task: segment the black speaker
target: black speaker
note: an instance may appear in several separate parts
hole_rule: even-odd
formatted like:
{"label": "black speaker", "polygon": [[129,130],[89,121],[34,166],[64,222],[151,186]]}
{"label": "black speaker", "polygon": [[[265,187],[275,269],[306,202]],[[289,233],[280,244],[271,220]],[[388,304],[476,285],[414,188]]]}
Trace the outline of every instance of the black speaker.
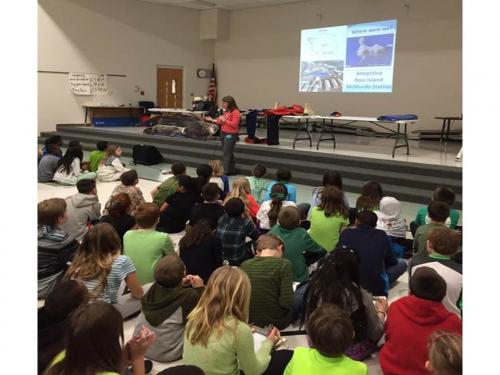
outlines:
{"label": "black speaker", "polygon": [[155,146],[147,145],[139,144],[141,145],[133,145],[133,160],[134,164],[153,165],[161,163],[164,159],[160,152]]}

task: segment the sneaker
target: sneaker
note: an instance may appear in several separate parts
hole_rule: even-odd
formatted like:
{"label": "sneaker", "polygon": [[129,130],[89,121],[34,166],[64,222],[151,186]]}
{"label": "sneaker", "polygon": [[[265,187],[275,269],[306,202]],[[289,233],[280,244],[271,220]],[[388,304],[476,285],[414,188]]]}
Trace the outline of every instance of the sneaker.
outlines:
{"label": "sneaker", "polygon": [[245,143],[251,144],[255,144],[256,142],[256,140],[252,138],[246,137],[244,140]]}

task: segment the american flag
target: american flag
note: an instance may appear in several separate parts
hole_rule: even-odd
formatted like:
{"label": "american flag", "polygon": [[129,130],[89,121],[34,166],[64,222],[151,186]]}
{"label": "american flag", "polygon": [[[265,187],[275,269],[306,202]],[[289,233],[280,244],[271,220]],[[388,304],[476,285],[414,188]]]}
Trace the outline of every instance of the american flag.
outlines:
{"label": "american flag", "polygon": [[208,90],[208,100],[212,102],[216,102],[217,100],[217,88],[216,79],[215,68],[215,64],[213,64],[211,77],[210,80]]}

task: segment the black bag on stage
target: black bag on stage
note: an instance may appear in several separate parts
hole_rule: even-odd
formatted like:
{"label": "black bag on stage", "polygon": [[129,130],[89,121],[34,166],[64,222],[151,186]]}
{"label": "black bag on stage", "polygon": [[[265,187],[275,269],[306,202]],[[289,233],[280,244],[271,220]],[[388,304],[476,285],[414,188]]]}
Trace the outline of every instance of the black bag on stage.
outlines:
{"label": "black bag on stage", "polygon": [[268,115],[267,118],[267,144],[270,145],[279,145],[279,121],[282,116],[280,115]]}
{"label": "black bag on stage", "polygon": [[158,164],[164,160],[163,156],[161,154],[158,149],[154,146],[139,144],[141,145],[133,145],[133,160],[134,164],[151,165]]}

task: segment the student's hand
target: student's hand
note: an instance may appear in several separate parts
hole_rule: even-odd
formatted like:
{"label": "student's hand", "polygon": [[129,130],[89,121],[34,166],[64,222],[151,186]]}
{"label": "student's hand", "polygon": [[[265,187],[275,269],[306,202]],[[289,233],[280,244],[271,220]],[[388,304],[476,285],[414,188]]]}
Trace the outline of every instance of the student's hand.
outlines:
{"label": "student's hand", "polygon": [[153,343],[156,338],[155,334],[144,325],[141,328],[139,335],[135,336],[127,342],[126,347],[129,361],[132,362],[139,359],[143,359],[146,352]]}
{"label": "student's hand", "polygon": [[182,282],[182,286],[186,287],[187,286],[191,285],[192,277],[192,275],[187,275],[183,278]]}
{"label": "student's hand", "polygon": [[267,338],[273,342],[273,345],[276,345],[280,338],[280,331],[275,327],[274,326],[268,335]]}
{"label": "student's hand", "polygon": [[376,311],[381,311],[385,313],[387,312],[388,308],[388,303],[387,299],[383,298],[379,298],[375,303],[375,307]]}
{"label": "student's hand", "polygon": [[197,275],[192,275],[191,281],[191,285],[193,288],[197,288],[202,287],[204,286],[204,282],[202,278]]}

